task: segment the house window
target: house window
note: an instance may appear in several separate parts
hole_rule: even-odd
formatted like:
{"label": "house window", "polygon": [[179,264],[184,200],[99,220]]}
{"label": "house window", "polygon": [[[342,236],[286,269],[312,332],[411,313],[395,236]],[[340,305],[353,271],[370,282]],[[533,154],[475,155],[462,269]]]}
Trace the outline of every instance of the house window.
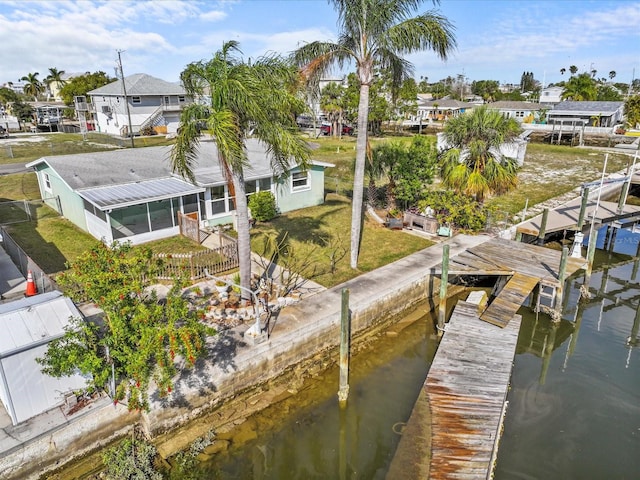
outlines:
{"label": "house window", "polygon": [[517,111],[516,113],[516,117],[519,118],[525,117],[524,116],[524,111]]}
{"label": "house window", "polygon": [[184,103],[186,100],[185,96],[184,95],[180,95],[179,97],[178,95],[178,100],[180,103]]}
{"label": "house window", "polygon": [[310,189],[310,180],[308,172],[296,172],[291,174],[291,189],[293,192],[302,191]]}
{"label": "house window", "polygon": [[264,178],[259,180],[258,181],[258,185],[259,191],[270,191],[271,189],[271,178]]}
{"label": "house window", "polygon": [[102,105],[101,108],[102,113],[107,114],[111,114],[111,107],[108,105]]}
{"label": "house window", "polygon": [[257,191],[257,186],[256,181],[252,181],[248,182],[245,182],[245,192],[247,195],[248,198],[249,196]]}
{"label": "house window", "polygon": [[51,183],[50,178],[48,173],[43,173],[44,188],[45,190],[46,191],[51,193],[52,191]]}
{"label": "house window", "polygon": [[132,104],[140,104],[141,102],[141,97],[139,96],[132,96]]}
{"label": "house window", "polygon": [[212,215],[222,214],[227,212],[226,190],[225,186],[220,186],[210,187],[211,197],[211,207]]}

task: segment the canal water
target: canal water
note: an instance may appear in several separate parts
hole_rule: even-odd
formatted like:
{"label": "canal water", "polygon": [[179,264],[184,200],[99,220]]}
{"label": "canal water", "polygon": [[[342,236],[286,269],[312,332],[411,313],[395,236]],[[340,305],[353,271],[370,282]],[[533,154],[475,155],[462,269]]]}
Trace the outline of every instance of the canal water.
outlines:
{"label": "canal water", "polygon": [[[591,279],[591,299],[577,308],[582,277],[570,278],[562,322],[553,325],[548,316],[532,313],[526,306],[521,309],[523,320],[519,338],[506,419],[497,462],[496,479],[634,479],[640,476],[640,352],[637,326],[633,328],[640,295],[638,264],[630,257],[637,252],[639,236],[621,230],[616,239],[614,253],[597,252],[595,269]],[[346,409],[341,409],[337,402],[338,370],[332,370],[306,384],[298,394],[252,417],[234,432],[229,449],[200,464],[197,477],[221,479],[384,479],[400,438],[402,427],[409,417],[437,347],[432,318],[427,316],[383,338],[370,349],[352,359],[349,398]],[[603,244],[605,234],[601,232],[599,245]]]}

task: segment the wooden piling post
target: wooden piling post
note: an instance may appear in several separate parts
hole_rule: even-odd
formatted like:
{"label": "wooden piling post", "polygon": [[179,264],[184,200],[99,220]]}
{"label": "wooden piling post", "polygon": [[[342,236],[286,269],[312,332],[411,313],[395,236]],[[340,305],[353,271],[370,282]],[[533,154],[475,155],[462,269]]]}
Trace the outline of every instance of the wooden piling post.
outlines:
{"label": "wooden piling post", "polygon": [[568,253],[568,249],[565,245],[562,250],[558,276],[558,280],[559,284],[556,291],[556,298],[554,304],[555,310],[555,314],[553,318],[553,322],[559,322],[561,318],[562,314],[563,305],[564,285],[565,280],[567,263]]}
{"label": "wooden piling post", "polygon": [[549,210],[548,208],[545,208],[542,215],[541,223],[538,235],[538,239],[537,241],[538,245],[543,245],[544,243],[545,236],[546,232],[546,227],[548,218]]}
{"label": "wooden piling post", "polygon": [[443,249],[442,268],[440,289],[439,302],[438,329],[438,335],[442,335],[444,333],[444,329],[446,318],[447,292],[448,280],[449,252],[450,248],[448,244],[444,244]]}
{"label": "wooden piling post", "polygon": [[347,401],[349,389],[348,379],[349,377],[349,354],[350,332],[349,296],[349,289],[342,289],[341,318],[340,354],[339,365],[340,363],[340,376],[338,396],[340,404],[343,404]]}
{"label": "wooden piling post", "polygon": [[623,184],[618,201],[617,209],[618,213],[622,213],[627,197],[628,192],[630,185],[630,181],[628,180],[623,183]]}
{"label": "wooden piling post", "polygon": [[588,201],[589,193],[589,187],[585,187],[582,192],[582,200],[578,219],[577,226],[577,231],[582,231],[584,225],[584,221],[586,209]]}
{"label": "wooden piling post", "polygon": [[635,342],[638,336],[638,335],[640,328],[640,304],[639,302],[636,312],[631,332],[629,339],[629,343]]}
{"label": "wooden piling post", "polygon": [[520,231],[516,231],[515,240],[517,242],[521,242],[522,240],[522,232]]}

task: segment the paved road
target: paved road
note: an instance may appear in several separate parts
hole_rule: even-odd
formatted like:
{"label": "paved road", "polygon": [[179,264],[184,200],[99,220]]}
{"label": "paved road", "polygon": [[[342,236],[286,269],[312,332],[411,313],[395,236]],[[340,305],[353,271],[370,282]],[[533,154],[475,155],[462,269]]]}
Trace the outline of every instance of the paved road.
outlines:
{"label": "paved road", "polygon": [[12,174],[17,173],[25,172],[29,169],[26,168],[26,163],[12,163],[10,164],[0,164],[0,175]]}

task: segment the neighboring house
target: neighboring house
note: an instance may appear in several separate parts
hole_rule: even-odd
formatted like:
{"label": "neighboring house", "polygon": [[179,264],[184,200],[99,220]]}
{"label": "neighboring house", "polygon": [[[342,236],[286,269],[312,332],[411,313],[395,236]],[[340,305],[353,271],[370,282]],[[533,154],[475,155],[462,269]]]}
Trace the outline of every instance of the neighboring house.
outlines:
{"label": "neighboring house", "polygon": [[561,96],[565,88],[556,86],[553,86],[542,89],[540,96],[539,102],[546,104],[553,104],[561,102],[562,100]]}
{"label": "neighboring house", "polygon": [[58,291],[53,291],[0,305],[0,329],[3,333],[0,337],[0,398],[14,425],[64,404],[66,393],[75,398],[72,392],[86,388],[86,379],[79,374],[67,377],[53,378],[41,372],[42,366],[36,362],[36,358],[42,358],[47,350],[49,342],[64,335],[70,317],[78,317],[82,316],[71,300]]}
{"label": "neighboring house", "polygon": [[[42,197],[51,207],[62,210],[61,214],[83,230],[107,242],[128,240],[135,244],[177,235],[179,231],[177,212],[198,217],[201,228],[233,223],[235,216],[234,202],[218,162],[218,155],[215,143],[211,141],[202,141],[199,148],[199,156],[194,173],[198,184],[192,184],[170,172],[169,163],[171,147],[152,147],[41,158],[26,165],[36,170]],[[297,209],[321,204],[324,200],[324,169],[334,165],[327,163],[314,161],[307,171],[301,171],[294,163],[285,175],[271,170],[270,161],[262,144],[251,138],[247,142],[248,164],[244,171],[247,195],[266,189],[274,194],[279,209],[282,213]]]}
{"label": "neighboring house", "polygon": [[423,100],[419,99],[417,105],[417,111],[416,115],[411,115],[404,123],[405,125],[409,124],[428,123],[432,121],[443,121],[449,118],[455,117],[469,110],[473,109],[474,105],[470,103],[451,99]]}
{"label": "neighboring house", "polygon": [[[96,129],[101,132],[125,137],[129,136],[129,123],[134,136],[148,129],[152,129],[157,133],[176,133],[179,126],[180,116],[183,107],[193,100],[187,96],[185,89],[178,84],[169,82],[144,74],[135,74],[124,78],[124,89],[122,79],[86,93],[91,99],[95,117]],[[123,94],[126,88],[126,100]]]}
{"label": "neighboring house", "polygon": [[50,99],[56,102],[61,102],[63,101],[60,93],[65,84],[73,78],[89,74],[91,72],[84,72],[80,73],[63,73],[60,77],[62,81],[53,81],[48,84],[49,99]]}
{"label": "neighboring house", "polygon": [[542,113],[548,111],[550,107],[542,104],[522,101],[497,101],[487,105],[488,108],[500,111],[505,118],[513,118],[522,124],[524,122],[529,123],[537,123]]}
{"label": "neighboring house", "polygon": [[624,110],[624,102],[620,101],[566,101],[556,104],[547,114],[549,123],[579,124],[597,127],[612,127],[623,122]]}

